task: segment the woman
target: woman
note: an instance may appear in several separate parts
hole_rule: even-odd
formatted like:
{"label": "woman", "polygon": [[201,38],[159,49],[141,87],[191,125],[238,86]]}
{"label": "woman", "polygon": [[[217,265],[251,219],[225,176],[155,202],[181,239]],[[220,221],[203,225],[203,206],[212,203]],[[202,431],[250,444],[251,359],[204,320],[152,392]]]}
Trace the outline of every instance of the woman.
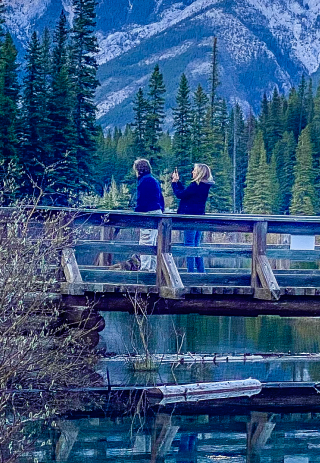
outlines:
{"label": "woman", "polygon": [[[177,169],[175,171],[172,175],[172,183],[173,191],[176,197],[181,200],[177,212],[180,214],[197,215],[201,215],[205,214],[205,207],[210,188],[214,183],[212,177],[210,168],[205,164],[196,163],[194,166],[192,173],[193,180],[187,188],[184,188],[182,184],[179,180],[179,175]],[[201,240],[202,232],[197,230],[186,230],[184,233],[184,244],[187,246],[199,246]],[[201,257],[187,257],[187,266],[188,272],[194,272],[194,264],[196,264],[197,271],[200,273],[205,273],[203,258]]]}

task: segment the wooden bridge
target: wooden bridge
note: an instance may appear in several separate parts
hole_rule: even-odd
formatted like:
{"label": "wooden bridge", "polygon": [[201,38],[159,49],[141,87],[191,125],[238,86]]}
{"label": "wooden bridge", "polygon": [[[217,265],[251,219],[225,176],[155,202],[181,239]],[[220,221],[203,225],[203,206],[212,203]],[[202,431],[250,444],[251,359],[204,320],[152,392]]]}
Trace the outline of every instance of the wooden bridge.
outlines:
{"label": "wooden bridge", "polygon": [[[77,231],[62,250],[61,263],[64,277],[60,283],[60,297],[67,306],[84,306],[88,300],[95,300],[99,310],[132,310],[132,301],[126,296],[137,293],[148,302],[150,312],[185,313],[190,312],[241,315],[276,314],[283,315],[320,315],[320,246],[316,245],[315,237],[320,234],[320,217],[235,215],[231,214],[208,214],[204,216],[192,216],[173,214],[144,214],[125,211],[81,210],[64,209],[64,213],[71,218],[73,231]],[[129,271],[111,264],[127,260],[133,254],[157,255],[157,272]],[[180,231],[192,229],[219,234],[219,242],[205,243],[199,248],[185,247],[181,242]],[[206,269],[206,274],[189,273],[180,265],[186,256],[202,256],[215,260],[215,267]],[[140,228],[158,229],[158,246],[143,246],[138,244],[138,232]],[[38,208],[37,212],[56,214],[61,209],[53,208]],[[8,217],[10,210],[2,207],[2,213]]]}
{"label": "wooden bridge", "polygon": [[[174,311],[218,311],[222,313],[270,313],[293,314],[308,313],[320,314],[320,271],[317,264],[320,259],[320,246],[314,245],[316,235],[320,233],[320,217],[270,216],[259,216],[224,214],[213,214],[202,216],[191,216],[172,214],[147,214],[111,211],[82,211],[74,218],[75,226],[100,227],[100,240],[78,239],[73,247],[63,251],[63,263],[67,282],[61,284],[61,292],[65,299],[80,299],[88,295],[104,295],[99,304],[109,310],[117,310],[128,307],[128,299],[122,296],[128,293],[147,294],[152,307],[157,300],[160,311],[163,305]],[[157,255],[157,273],[135,271],[115,270],[106,265],[108,261],[107,255],[121,256],[125,259],[134,254]],[[179,242],[179,231],[193,229],[220,234],[220,243],[205,243],[199,248],[186,247]],[[200,256],[218,259],[224,266],[219,268],[207,268],[206,273],[187,273],[185,268],[180,268],[177,263],[187,256]],[[149,228],[158,229],[158,246],[140,246],[137,240],[120,240],[119,229],[134,229]],[[268,244],[268,236],[275,238],[284,237],[282,244]],[[227,242],[226,237],[239,239],[240,233],[247,243]],[[303,262],[309,269],[292,268],[296,262]],[[83,264],[84,256],[91,256],[91,264]],[[229,261],[234,266],[225,266]]]}

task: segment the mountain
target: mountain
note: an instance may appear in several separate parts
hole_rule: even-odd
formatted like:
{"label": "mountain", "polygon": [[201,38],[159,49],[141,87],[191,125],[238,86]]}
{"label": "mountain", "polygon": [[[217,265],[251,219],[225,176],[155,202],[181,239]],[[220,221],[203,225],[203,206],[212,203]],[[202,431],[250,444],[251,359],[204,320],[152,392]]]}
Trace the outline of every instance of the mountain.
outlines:
{"label": "mountain", "polygon": [[[264,90],[269,96],[276,85],[283,94],[293,85],[297,85],[303,72],[307,76],[318,76],[320,59],[320,0],[100,0],[97,6],[97,35],[100,47],[98,58],[100,87],[97,92],[98,118],[103,127],[122,126],[133,119],[132,100],[139,87],[147,89],[148,80],[154,67],[158,62],[163,73],[167,90],[166,103],[169,115],[166,125],[171,126],[170,110],[175,104],[175,96],[181,74],[185,72],[193,92],[199,82],[209,91],[210,58],[214,35],[218,40],[220,80],[219,93],[230,104],[238,101],[246,113],[251,107],[255,113],[259,111],[261,98]],[[72,0],[5,0],[7,4],[7,24],[21,51],[24,47],[33,30],[42,31],[45,26],[53,29],[62,8],[66,11],[68,19],[72,22]]]}

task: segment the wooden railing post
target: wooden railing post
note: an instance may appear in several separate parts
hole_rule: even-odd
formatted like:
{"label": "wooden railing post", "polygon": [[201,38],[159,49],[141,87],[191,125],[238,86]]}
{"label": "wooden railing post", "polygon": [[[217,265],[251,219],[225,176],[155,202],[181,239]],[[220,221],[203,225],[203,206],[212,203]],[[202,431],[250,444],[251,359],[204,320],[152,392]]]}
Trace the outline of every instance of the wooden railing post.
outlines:
{"label": "wooden railing post", "polygon": [[280,289],[272,270],[270,264],[266,255],[267,237],[268,222],[263,221],[254,223],[253,230],[252,262],[251,283],[254,293],[253,292],[254,298],[266,300],[278,300],[280,297]]}
{"label": "wooden railing post", "polygon": [[158,290],[160,296],[170,299],[179,299],[182,295],[184,287],[180,276],[172,255],[170,252],[171,248],[172,218],[162,218],[159,222],[158,228],[157,251],[157,259],[156,282]]}

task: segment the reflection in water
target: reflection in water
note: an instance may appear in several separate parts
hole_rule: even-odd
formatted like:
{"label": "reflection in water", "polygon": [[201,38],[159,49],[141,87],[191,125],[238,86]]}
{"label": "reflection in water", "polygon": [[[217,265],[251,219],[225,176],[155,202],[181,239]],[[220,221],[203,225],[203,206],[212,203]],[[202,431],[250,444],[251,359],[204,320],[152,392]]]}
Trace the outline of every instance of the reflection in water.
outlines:
{"label": "reflection in water", "polygon": [[[222,354],[250,354],[276,352],[296,354],[305,352],[320,353],[320,318],[285,318],[264,316],[255,318],[241,317],[216,317],[191,315],[162,316],[150,316],[151,333],[149,347],[151,353],[173,354],[177,352],[177,334],[182,341],[181,353]],[[173,383],[189,383],[197,381],[217,381],[247,378],[251,376],[264,382],[271,381],[320,381],[320,369],[317,362],[313,360],[289,361],[273,360],[258,363],[242,362],[235,364],[231,362],[180,364],[173,369],[167,364],[161,364],[159,371],[151,374],[135,373],[125,364],[102,361],[99,370],[104,374],[107,364],[112,384],[125,385],[152,385],[166,382]],[[104,348],[109,352],[128,354],[133,351],[130,342],[133,328],[131,315],[124,313],[105,313],[106,328],[102,334]]]}
{"label": "reflection in water", "polygon": [[[275,316],[245,317],[217,317],[192,314],[190,315],[153,315],[149,317],[152,334],[149,341],[151,351],[165,353],[177,353],[177,344],[176,333],[183,334],[182,352],[215,353],[221,354],[226,353],[289,352],[293,353],[310,352],[316,353],[320,352],[320,318],[282,318]],[[132,352],[131,338],[133,327],[133,316],[127,313],[108,312],[104,314],[106,322],[106,329],[101,333],[107,352],[124,353]]]}
{"label": "reflection in water", "polygon": [[230,463],[285,463],[320,462],[320,414],[276,414],[254,411],[250,413],[235,415],[217,414],[187,415],[167,414],[160,411],[154,415],[149,414],[143,425],[137,422],[133,423],[129,416],[80,419],[59,422],[54,428],[49,429],[36,441],[34,451],[20,461],[26,463],[33,457],[44,463],[55,461],[65,462],[90,463],[116,462],[121,463],[133,461],[159,463],[199,463],[224,461]]}

